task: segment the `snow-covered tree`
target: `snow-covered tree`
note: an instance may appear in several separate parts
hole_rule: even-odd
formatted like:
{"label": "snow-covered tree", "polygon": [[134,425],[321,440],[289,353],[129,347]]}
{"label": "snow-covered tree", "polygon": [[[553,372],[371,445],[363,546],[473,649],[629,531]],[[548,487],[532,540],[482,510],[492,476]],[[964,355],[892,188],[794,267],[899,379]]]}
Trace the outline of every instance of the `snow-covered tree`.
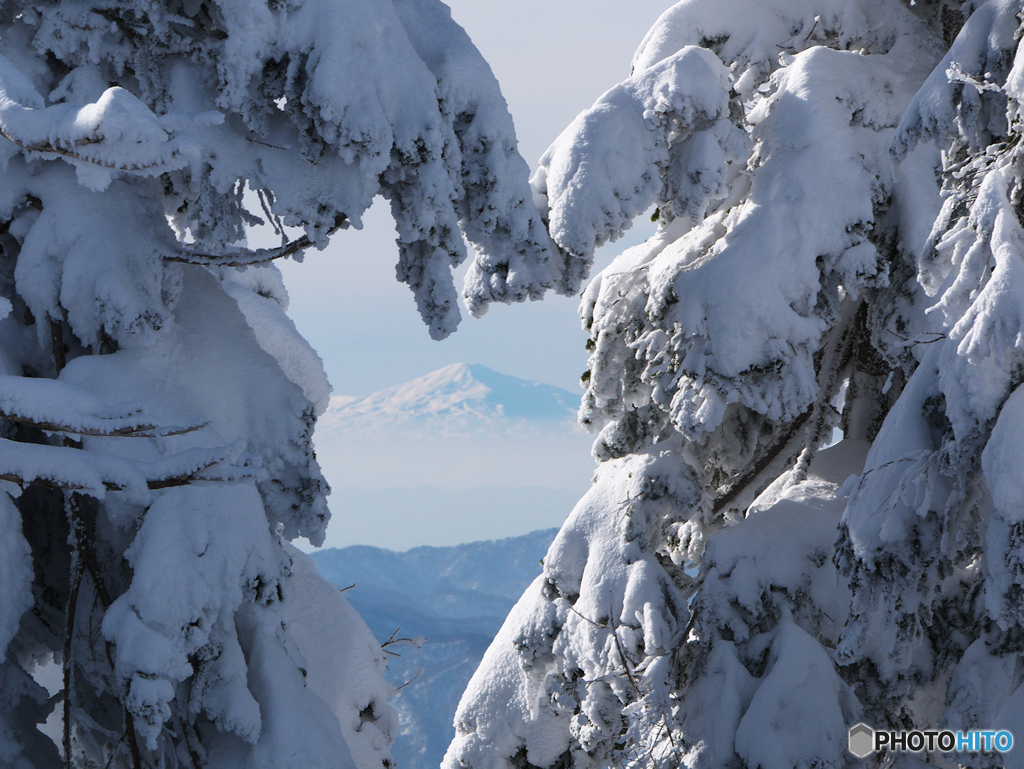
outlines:
{"label": "snow-covered tree", "polygon": [[[320,544],[328,518],[325,483],[312,452],[310,433],[330,394],[320,360],[286,317],[287,296],[273,260],[323,246],[334,231],[356,225],[376,194],[389,198],[398,225],[398,279],[408,283],[433,337],[450,334],[459,318],[450,270],[467,256],[463,234],[478,252],[465,295],[476,313],[493,301],[522,300],[559,285],[561,263],[534,205],[505,104],[481,55],[438,0],[97,0],[93,2],[0,2],[0,609],[0,767],[300,767],[388,767],[397,724],[378,644],[345,601],[287,541],[301,536]],[[253,250],[243,246],[246,227],[262,223],[282,235],[280,248]],[[40,682],[59,665],[63,684],[52,698]],[[290,241],[285,227],[303,230]]]}
{"label": "snow-covered tree", "polygon": [[[615,238],[652,205],[660,229],[647,242],[622,254],[586,288],[581,309],[591,352],[580,419],[597,429],[595,484],[571,514],[544,560],[544,572],[519,602],[483,661],[459,708],[446,767],[597,767],[623,765],[782,769],[843,766],[856,760],[846,750],[846,730],[862,719],[880,729],[1003,728],[1024,736],[1024,393],[1024,110],[1024,51],[1020,0],[683,0],[662,15],[634,55],[632,75],[577,118],[546,153],[533,180],[571,286],[585,278],[595,247]],[[1001,755],[954,753],[932,759],[965,766],[1024,766],[1024,751]]]}

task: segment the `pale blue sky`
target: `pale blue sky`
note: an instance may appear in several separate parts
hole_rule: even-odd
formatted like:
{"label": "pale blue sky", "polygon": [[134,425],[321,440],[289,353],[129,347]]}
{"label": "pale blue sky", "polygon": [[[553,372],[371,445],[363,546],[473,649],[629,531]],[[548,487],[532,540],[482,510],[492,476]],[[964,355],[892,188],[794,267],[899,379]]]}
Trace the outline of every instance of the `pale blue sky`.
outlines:
{"label": "pale blue sky", "polygon": [[[394,264],[397,258],[392,221],[386,203],[378,202],[365,218],[364,230],[340,232],[325,252],[310,252],[302,265],[287,261],[281,264],[291,297],[291,316],[322,357],[336,394],[362,395],[397,384],[454,362],[480,363],[498,371],[579,391],[579,377],[586,366],[585,338],[577,314],[578,299],[549,295],[543,302],[493,307],[481,321],[465,317],[459,330],[445,342],[432,342],[417,314],[410,291],[394,279]],[[629,3],[606,0],[452,0],[453,17],[467,30],[497,75],[515,121],[521,151],[531,167],[561,130],[604,91],[629,76],[632,54],[651,25],[671,3],[660,0],[633,0]],[[649,225],[604,249],[598,268],[627,245],[639,242],[653,229]]]}

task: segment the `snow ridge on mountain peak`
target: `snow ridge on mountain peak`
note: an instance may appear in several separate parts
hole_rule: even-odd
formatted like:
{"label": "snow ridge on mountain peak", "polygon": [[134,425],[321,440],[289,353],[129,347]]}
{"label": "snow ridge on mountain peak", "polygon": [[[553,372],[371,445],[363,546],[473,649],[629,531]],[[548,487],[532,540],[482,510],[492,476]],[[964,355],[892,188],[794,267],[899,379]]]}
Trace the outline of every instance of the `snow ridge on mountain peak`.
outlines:
{"label": "snow ridge on mountain peak", "polygon": [[356,428],[376,424],[399,424],[441,420],[449,422],[542,421],[574,419],[580,397],[555,386],[524,380],[498,372],[478,364],[455,363],[400,385],[357,398],[341,396],[331,399],[331,404],[321,422],[329,428]]}
{"label": "snow ridge on mountain peak", "polygon": [[[561,521],[572,503],[537,500],[540,489],[582,492],[592,471],[591,437],[574,419],[579,397],[559,388],[506,375],[479,365],[454,364],[406,383],[359,398],[332,398],[330,407],[317,423],[314,441],[323,472],[335,491],[331,506],[340,511],[352,497],[351,491],[377,489],[376,506],[386,498],[394,511],[411,525],[385,539],[389,542],[451,544],[453,515],[485,538],[487,526],[481,529],[472,512],[488,511],[506,528],[496,529],[508,534],[519,533],[507,515],[525,504],[535,514],[533,529]],[[376,541],[372,521],[365,521],[364,541]],[[463,510],[454,513],[448,508],[457,501],[449,495],[457,490]],[[416,517],[400,511],[418,510]]]}

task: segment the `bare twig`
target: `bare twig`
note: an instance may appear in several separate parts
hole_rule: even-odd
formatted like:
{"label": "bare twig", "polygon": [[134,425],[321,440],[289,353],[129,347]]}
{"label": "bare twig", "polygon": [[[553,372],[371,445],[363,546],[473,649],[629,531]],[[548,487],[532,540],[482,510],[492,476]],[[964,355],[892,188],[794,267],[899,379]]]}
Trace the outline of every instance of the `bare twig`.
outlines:
{"label": "bare twig", "polygon": [[424,668],[419,668],[415,676],[404,684],[398,687],[395,691],[400,691],[414,682],[424,672]]}
{"label": "bare twig", "polygon": [[642,698],[642,693],[633,675],[615,626],[614,619],[614,607],[610,605],[609,616],[610,630],[614,639],[617,650],[627,678],[638,696]]}
{"label": "bare twig", "polygon": [[[80,557],[89,573],[98,597],[104,609],[109,609],[112,603],[111,597],[103,579],[97,558],[91,544],[87,539],[83,538],[80,549]],[[113,661],[110,657],[110,645],[107,641],[108,660],[113,668]]]}
{"label": "bare twig", "polygon": [[60,320],[50,318],[49,322],[50,326],[51,346],[58,376],[66,364],[66,355],[62,324]]}
{"label": "bare twig", "polygon": [[287,151],[288,148],[277,145],[272,144],[250,137],[246,137],[247,141],[256,144],[271,148]]}
{"label": "bare twig", "polygon": [[52,432],[59,432],[77,435],[104,437],[169,437],[189,433],[207,426],[209,422],[199,423],[180,428],[163,431],[157,426],[150,424],[143,424],[106,430],[97,428],[77,428],[53,422],[38,421],[25,416],[14,413],[6,412],[0,409],[0,418]]}
{"label": "bare twig", "polygon": [[[236,267],[260,264],[293,255],[314,245],[307,234],[278,248],[270,249],[240,249],[222,254],[210,254],[187,250],[178,255],[163,257],[168,261],[207,266],[228,267]],[[346,224],[347,218],[346,214],[338,213],[335,217],[334,223],[328,231],[329,236]]]}
{"label": "bare twig", "polygon": [[397,628],[387,640],[381,644],[381,650],[387,655],[393,657],[400,657],[401,655],[396,652],[389,650],[389,646],[407,643],[419,649],[418,641],[411,638],[397,636],[401,628]]}
{"label": "bare twig", "polygon": [[262,209],[269,223],[277,235],[281,235],[283,242],[285,239],[283,229],[279,226],[278,219],[272,213],[265,189],[259,188],[256,193]]}
{"label": "bare twig", "polygon": [[203,765],[203,756],[205,752],[197,735],[194,726],[191,722],[178,718],[181,728],[191,760],[194,769],[202,769]]}
{"label": "bare twig", "polygon": [[[906,343],[903,347],[911,347],[919,345],[931,344],[948,338],[946,334],[939,332],[923,332],[914,338],[909,338],[898,333],[886,327],[885,331]],[[919,339],[926,334],[935,337],[931,339]]]}
{"label": "bare twig", "polygon": [[[147,480],[147,489],[156,490],[183,486],[198,480],[215,482],[229,480],[224,478],[216,478],[198,477],[197,473],[209,468],[217,462],[212,462],[187,474],[163,479]],[[12,482],[22,487],[38,487],[76,491],[90,491],[87,487],[76,485],[58,480],[45,478],[37,478],[30,480],[26,480],[14,474],[6,473],[0,475],[0,480]],[[124,486],[104,480],[103,485],[107,491],[119,491],[124,490]]]}
{"label": "bare twig", "polygon": [[106,763],[104,766],[104,769],[109,769],[114,759],[117,754],[117,750],[124,741],[127,733],[122,733],[119,739],[110,752],[110,754]]}
{"label": "bare twig", "polygon": [[75,614],[84,566],[84,560],[81,555],[83,536],[83,525],[81,517],[80,498],[77,494],[72,494],[66,503],[66,507],[70,530],[70,539],[73,547],[72,556],[72,572],[67,610],[63,650],[63,686],[64,690],[63,713],[63,738],[64,762],[66,769],[72,769],[71,738],[72,720],[71,716],[72,700],[72,641],[74,632]]}
{"label": "bare twig", "polygon": [[124,711],[125,724],[129,747],[133,763],[133,769],[142,769],[142,762],[134,726],[134,719],[126,705]]}
{"label": "bare twig", "polygon": [[811,36],[814,32],[820,20],[820,16],[815,16],[813,25],[808,33],[804,39],[805,42],[810,39]]}
{"label": "bare twig", "polygon": [[611,629],[608,625],[602,624],[595,621],[589,618],[582,614],[578,611],[571,605],[567,607],[574,613],[589,623],[597,627],[604,629]]}

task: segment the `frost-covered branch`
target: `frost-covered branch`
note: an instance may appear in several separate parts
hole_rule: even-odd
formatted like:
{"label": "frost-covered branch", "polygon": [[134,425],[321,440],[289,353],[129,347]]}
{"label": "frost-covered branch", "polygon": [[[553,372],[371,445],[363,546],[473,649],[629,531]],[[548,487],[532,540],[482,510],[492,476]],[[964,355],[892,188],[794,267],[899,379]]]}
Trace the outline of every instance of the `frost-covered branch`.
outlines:
{"label": "frost-covered branch", "polygon": [[53,422],[38,421],[16,413],[0,410],[0,418],[46,431],[88,436],[105,437],[166,437],[185,434],[201,429],[209,424],[208,422],[197,423],[183,427],[158,427],[148,423],[144,420],[138,424],[126,426],[103,428],[74,427]]}
{"label": "frost-covered branch", "polygon": [[72,769],[72,745],[71,741],[74,723],[72,719],[73,675],[72,644],[75,627],[75,619],[81,582],[85,567],[81,541],[85,534],[80,509],[81,500],[75,495],[71,495],[68,500],[66,506],[70,535],[74,556],[66,610],[62,668],[63,686],[63,728],[62,742],[65,769]]}
{"label": "frost-covered branch", "polygon": [[[90,491],[94,488],[75,484],[71,481],[39,477],[31,478],[22,477],[9,473],[0,474],[0,480],[11,482],[23,488],[34,486],[43,488],[58,489],[74,491]],[[160,479],[146,479],[146,487],[151,490],[156,490],[184,486],[197,480],[212,481],[223,480],[216,478],[210,478],[198,476],[194,473]],[[129,487],[109,481],[103,481],[103,488],[108,491],[122,491]],[[208,469],[212,464],[198,469],[202,470]]]}
{"label": "frost-covered branch", "polygon": [[[120,87],[106,88],[95,102],[81,106],[69,103],[47,106],[33,84],[8,58],[0,56],[0,135],[29,154],[56,155],[77,164],[85,164],[112,171],[154,175],[183,167],[194,157],[194,149],[189,142],[173,137],[161,124],[161,120],[133,94]],[[92,182],[99,190],[109,185],[109,178],[101,182],[98,177]]]}
{"label": "frost-covered branch", "polygon": [[[0,447],[0,572],[0,764],[198,769],[210,761],[255,769],[387,769],[398,728],[382,649],[343,597],[287,541],[301,536],[322,544],[330,514],[311,436],[331,392],[321,361],[290,322],[276,258],[295,257],[360,219],[378,194],[391,201],[399,235],[399,278],[409,285],[432,336],[451,334],[460,315],[451,273],[474,243],[478,256],[466,294],[475,313],[491,302],[538,298],[557,283],[558,261],[533,200],[505,102],[485,61],[439,0],[152,3],[139,0],[33,4],[16,0],[0,18],[0,414],[6,428]],[[52,740],[38,730],[54,703],[30,675],[33,662],[55,654],[65,662],[65,734]],[[304,235],[272,249],[235,248],[258,222],[300,228]],[[247,209],[246,190],[256,190],[265,221]]]}
{"label": "frost-covered branch", "polygon": [[[217,464],[230,464],[240,454],[238,445],[213,449],[192,449],[152,462],[137,462],[112,455],[96,455],[74,448],[19,443],[0,438],[0,479],[12,482],[24,487],[32,486],[79,491],[101,498],[109,491],[128,492],[145,499],[147,491],[183,486],[197,480],[206,480],[199,474]],[[237,480],[250,474],[242,468],[237,475],[233,473],[222,478],[211,477],[207,480]]]}
{"label": "frost-covered branch", "polygon": [[141,409],[134,407],[110,408],[88,391],[60,381],[7,376],[0,376],[0,418],[48,431],[87,436],[108,437],[169,437],[193,432],[207,426],[209,422],[195,422],[181,426],[157,426],[141,414]]}
{"label": "frost-covered branch", "polygon": [[38,153],[53,154],[83,162],[93,164],[110,170],[131,172],[146,171],[158,168],[166,168],[166,163],[162,160],[153,162],[147,165],[137,164],[119,164],[115,161],[110,161],[95,157],[91,157],[83,150],[90,145],[98,144],[103,140],[94,138],[75,141],[67,145],[57,144],[48,141],[29,144],[14,135],[0,121],[0,135],[20,148],[29,152]]}
{"label": "frost-covered branch", "polygon": [[[941,205],[933,146],[904,151],[919,125],[999,131],[998,91],[950,84],[942,52],[949,8],[878,0],[826,0],[802,5],[779,0],[686,0],[667,10],[640,46],[630,78],[609,91],[554,142],[532,182],[546,203],[551,233],[575,274],[582,276],[594,247],[621,234],[648,205],[658,206],[658,233],[617,257],[585,290],[581,309],[591,352],[581,419],[600,431],[593,451],[599,463],[595,484],[569,517],[544,560],[545,574],[517,605],[463,698],[445,767],[598,767],[627,763],[721,769],[740,765],[770,769],[847,764],[846,729],[860,717],[885,725],[884,696],[896,702],[929,674],[905,670],[894,677],[877,632],[859,630],[849,638],[876,651],[869,659],[835,656],[845,626],[909,628],[908,645],[950,624],[943,590],[917,575],[947,568],[929,560],[945,530],[914,534],[915,565],[887,553],[871,574],[857,559],[878,540],[928,526],[917,522],[945,496],[941,482],[927,500],[918,493],[940,462],[919,465],[917,480],[850,502],[861,510],[855,544],[846,544],[844,483],[878,458],[867,450],[873,440],[906,447],[917,438],[943,431],[934,383],[905,402],[933,410],[925,428],[904,413],[899,424],[878,430],[908,395],[902,384],[927,352],[891,342],[936,330],[924,313],[939,286],[950,295],[934,311],[984,285],[987,272],[962,239],[927,266],[925,241]],[[977,12],[1006,19],[998,28],[966,26],[960,40],[972,79],[1001,83],[1010,55],[982,52],[995,40],[1014,46],[1010,1]],[[924,589],[900,620],[874,610],[878,580],[896,586],[903,579]],[[914,94],[941,69],[942,96]],[[944,283],[954,268],[967,273],[959,286]],[[915,502],[917,519],[898,507],[903,496]],[[958,163],[965,143],[953,143],[947,159]],[[841,425],[845,439],[826,448]],[[964,94],[961,114],[947,108]],[[946,208],[963,212],[963,198]],[[947,617],[940,628],[929,612]]]}
{"label": "frost-covered branch", "polygon": [[[233,249],[222,254],[214,254],[202,253],[188,249],[179,254],[164,257],[167,261],[218,267],[238,267],[264,264],[277,259],[289,257],[298,254],[315,245],[312,239],[306,234],[292,241],[276,248],[250,250],[246,249]],[[340,213],[335,215],[333,224],[326,231],[327,236],[346,226],[348,221],[346,215]]]}

